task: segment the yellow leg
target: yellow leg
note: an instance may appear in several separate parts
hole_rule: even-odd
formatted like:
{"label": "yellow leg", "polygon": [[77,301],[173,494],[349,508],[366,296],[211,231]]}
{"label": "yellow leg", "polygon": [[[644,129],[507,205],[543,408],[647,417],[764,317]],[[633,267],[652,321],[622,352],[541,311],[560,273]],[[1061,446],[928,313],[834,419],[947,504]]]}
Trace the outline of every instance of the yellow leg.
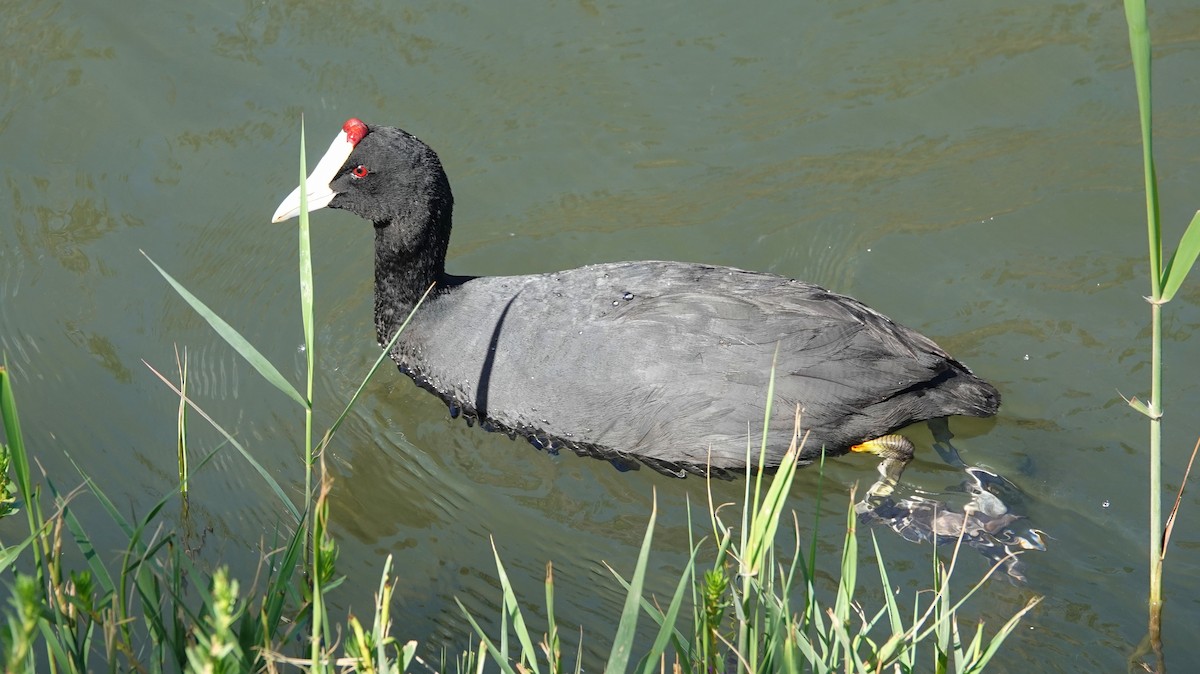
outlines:
{"label": "yellow leg", "polygon": [[906,437],[896,434],[890,434],[850,447],[852,452],[867,453],[874,454],[884,459],[894,459],[902,461],[906,464],[911,460],[914,454],[914,446]]}
{"label": "yellow leg", "polygon": [[862,502],[872,508],[893,492],[904,470],[914,455],[914,446],[907,438],[894,434],[880,437],[851,447],[851,451],[872,454],[883,458],[878,467],[880,477],[867,492]]}

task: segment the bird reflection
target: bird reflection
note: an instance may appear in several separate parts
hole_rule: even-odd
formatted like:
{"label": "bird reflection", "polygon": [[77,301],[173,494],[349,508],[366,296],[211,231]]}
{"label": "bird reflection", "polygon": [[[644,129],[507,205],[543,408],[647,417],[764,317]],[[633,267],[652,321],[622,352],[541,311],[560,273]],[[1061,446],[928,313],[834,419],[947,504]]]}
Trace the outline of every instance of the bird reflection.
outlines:
{"label": "bird reflection", "polygon": [[935,448],[947,462],[963,471],[964,481],[949,491],[965,494],[966,502],[959,507],[943,500],[920,495],[895,498],[894,493],[904,470],[913,458],[913,445],[901,436],[887,436],[881,444],[860,450],[874,453],[882,458],[878,468],[880,476],[855,508],[860,522],[888,527],[906,540],[917,543],[934,541],[937,545],[952,544],[961,539],[963,545],[975,549],[1000,568],[1014,581],[1025,582],[1024,566],[1019,559],[1020,553],[1030,550],[1045,551],[1044,531],[1020,526],[1025,516],[1012,512],[1007,502],[1019,498],[1020,490],[1010,481],[989,469],[965,465],[951,443],[947,424],[933,424]]}

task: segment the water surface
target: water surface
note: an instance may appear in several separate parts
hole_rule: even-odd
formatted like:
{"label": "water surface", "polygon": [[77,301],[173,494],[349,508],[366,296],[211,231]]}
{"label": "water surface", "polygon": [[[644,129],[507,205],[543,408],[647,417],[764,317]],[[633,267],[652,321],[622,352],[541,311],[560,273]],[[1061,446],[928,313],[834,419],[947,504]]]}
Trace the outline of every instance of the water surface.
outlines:
{"label": "water surface", "polygon": [[[996,626],[1035,593],[1047,596],[1001,653],[999,671],[1118,671],[1144,631],[1146,424],[1120,400],[1148,387],[1145,239],[1136,110],[1122,12],[1110,2],[1015,2],[657,3],[206,3],[172,6],[119,1],[108,3],[6,2],[0,102],[0,347],[16,377],[27,438],[57,485],[76,484],[73,458],[128,512],[142,512],[175,483],[174,399],[141,362],[169,372],[176,348],[187,349],[195,394],[297,498],[302,489],[300,409],[264,383],[172,292],[138,251],[144,250],[237,327],[296,382],[302,369],[294,225],[269,225],[274,206],[295,186],[299,118],[303,112],[313,155],[349,116],[407,128],[439,151],[458,197],[449,268],[455,273],[518,274],[626,258],[682,259],[764,270],[811,280],[860,299],[934,338],[1003,391],[1004,407],[995,421],[955,421],[963,458],[1005,473],[1027,491],[1023,510],[1054,538],[1030,563],[1028,586],[990,583],[963,615]],[[334,524],[349,581],[333,600],[363,611],[388,553],[397,557],[398,635],[421,640],[430,656],[467,633],[453,598],[489,618],[499,615],[490,535],[532,610],[539,604],[545,561],[555,562],[560,617],[585,627],[588,662],[601,658],[622,596],[599,561],[631,568],[655,489],[661,509],[650,586],[669,589],[687,542],[685,498],[702,504],[705,485],[567,456],[553,457],[449,419],[445,407],[389,368],[375,379],[329,455],[335,476]],[[323,212],[314,218],[319,420],[329,423],[374,359],[370,230],[348,213]],[[1200,172],[1200,9],[1177,0],[1154,4],[1156,126],[1164,218],[1174,238],[1196,207]],[[206,563],[225,560],[247,579],[285,513],[244,461],[227,450],[193,480],[192,520]],[[1200,282],[1192,282],[1166,311],[1166,487],[1174,491],[1195,438]],[[1195,492],[1186,497],[1167,567],[1167,655],[1178,664],[1200,658],[1192,632],[1200,620],[1200,535]],[[820,541],[832,568],[849,484],[874,477],[871,464],[847,457],[827,470]],[[910,592],[928,583],[929,550],[882,535],[893,582]],[[906,475],[913,488],[940,491],[960,478],[927,449]],[[802,523],[814,519],[817,475],[802,474],[792,500]],[[96,515],[92,531],[110,550],[124,546],[118,532]],[[216,436],[195,424],[197,452],[216,446]],[[716,499],[736,500],[742,484],[715,485]],[[963,578],[983,572],[983,559],[967,558]]]}

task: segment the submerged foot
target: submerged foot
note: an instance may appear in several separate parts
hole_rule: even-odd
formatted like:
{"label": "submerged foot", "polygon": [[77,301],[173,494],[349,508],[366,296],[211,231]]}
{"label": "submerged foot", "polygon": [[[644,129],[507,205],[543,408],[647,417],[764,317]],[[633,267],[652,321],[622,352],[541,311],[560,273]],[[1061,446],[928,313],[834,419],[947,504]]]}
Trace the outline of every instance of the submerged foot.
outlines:
{"label": "submerged foot", "polygon": [[[935,431],[936,443],[950,449],[967,477],[963,484],[952,490],[970,495],[970,499],[959,512],[940,500],[915,495],[897,500],[893,496],[902,474],[914,455],[913,444],[901,435],[889,435],[853,447],[851,451],[875,454],[882,459],[878,467],[880,477],[854,509],[861,522],[886,526],[910,542],[935,541],[938,545],[958,542],[960,538],[964,544],[978,551],[996,565],[1000,565],[1011,579],[1021,582],[1027,580],[1017,555],[1028,550],[1045,551],[1044,532],[1034,528],[1020,530],[1014,526],[1025,516],[1013,513],[1004,499],[1020,492],[1013,483],[998,474],[983,468],[965,466],[950,443],[947,425],[942,436]],[[948,456],[939,449],[944,459]]]}

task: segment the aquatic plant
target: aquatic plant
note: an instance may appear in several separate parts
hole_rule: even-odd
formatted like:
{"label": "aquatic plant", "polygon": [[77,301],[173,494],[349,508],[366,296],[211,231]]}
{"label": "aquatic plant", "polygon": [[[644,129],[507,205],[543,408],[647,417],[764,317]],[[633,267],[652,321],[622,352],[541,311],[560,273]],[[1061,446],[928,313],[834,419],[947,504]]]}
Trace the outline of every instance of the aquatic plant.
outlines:
{"label": "aquatic plant", "polygon": [[[868,614],[856,600],[858,568],[857,517],[853,491],[845,522],[845,536],[833,606],[821,603],[817,577],[817,522],[813,527],[807,559],[802,551],[799,522],[792,518],[796,554],[788,561],[775,554],[776,535],[796,471],[796,461],[786,459],[763,493],[760,481],[747,476],[739,523],[727,524],[709,496],[708,514],[713,536],[690,544],[691,553],[672,595],[664,603],[642,596],[657,511],[656,499],[633,571],[628,581],[609,565],[609,570],[627,593],[604,672],[628,672],[637,624],[643,613],[658,626],[651,647],[637,660],[632,672],[835,672],[924,671],[917,658],[927,650],[935,672],[981,672],[1025,614],[1042,600],[1036,596],[989,637],[984,635],[984,624],[977,624],[973,633],[961,631],[957,611],[1004,563],[999,561],[957,601],[951,600],[949,587],[962,543],[961,535],[948,565],[936,560],[932,589],[915,593],[908,619],[903,618],[901,602],[889,581],[884,554],[871,533],[885,605]],[[558,644],[553,603],[553,575],[548,567],[546,578],[547,636],[539,644],[529,626],[498,553],[495,558],[501,590],[500,635],[489,635],[460,602],[459,606],[481,640],[478,656],[489,655],[502,672],[540,672],[539,661],[555,673],[569,670]],[[704,570],[698,559],[705,542],[714,547],[712,566]],[[794,459],[802,442],[797,413],[797,429],[787,456]],[[689,588],[691,597],[690,625],[682,619]],[[793,609],[791,597],[803,596],[803,608]],[[577,654],[573,669],[578,673],[585,666]],[[520,647],[509,647],[510,629]],[[471,668],[479,663],[472,653]]]}
{"label": "aquatic plant", "polygon": [[1149,247],[1150,295],[1146,297],[1151,309],[1151,385],[1148,399],[1144,402],[1135,397],[1128,399],[1129,404],[1149,419],[1149,493],[1150,503],[1149,526],[1149,614],[1148,639],[1158,658],[1159,670],[1163,670],[1161,649],[1162,575],[1166,546],[1177,510],[1173,510],[1165,528],[1162,519],[1161,431],[1164,408],[1162,388],[1162,307],[1174,297],[1200,254],[1200,210],[1187,226],[1174,253],[1164,267],[1163,262],[1163,241],[1157,183],[1153,154],[1151,77],[1151,47],[1145,0],[1124,0],[1139,110]]}

